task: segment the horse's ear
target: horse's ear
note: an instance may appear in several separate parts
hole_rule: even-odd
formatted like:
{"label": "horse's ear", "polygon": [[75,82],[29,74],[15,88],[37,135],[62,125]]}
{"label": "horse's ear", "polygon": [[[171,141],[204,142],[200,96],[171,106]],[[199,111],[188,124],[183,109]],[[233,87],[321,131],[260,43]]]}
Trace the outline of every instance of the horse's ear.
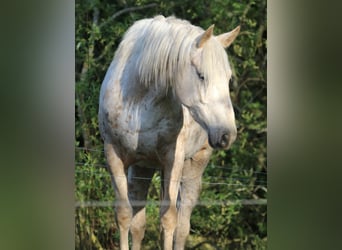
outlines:
{"label": "horse's ear", "polygon": [[218,40],[223,46],[225,48],[229,47],[230,45],[235,39],[239,33],[240,31],[240,26],[237,26],[235,29],[227,33],[222,34],[216,37]]}
{"label": "horse's ear", "polygon": [[215,25],[214,24],[210,26],[199,38],[197,43],[197,47],[199,48],[203,47],[203,46],[208,39],[213,35],[213,30]]}

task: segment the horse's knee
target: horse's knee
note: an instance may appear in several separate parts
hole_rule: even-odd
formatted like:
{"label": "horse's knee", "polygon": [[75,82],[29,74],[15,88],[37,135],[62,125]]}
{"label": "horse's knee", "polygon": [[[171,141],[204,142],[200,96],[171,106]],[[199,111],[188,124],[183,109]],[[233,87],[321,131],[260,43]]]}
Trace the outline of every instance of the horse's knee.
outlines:
{"label": "horse's knee", "polygon": [[163,212],[161,219],[161,223],[163,230],[170,231],[174,231],[177,225],[177,221],[178,217],[177,212],[177,208],[174,206],[172,206],[168,208],[164,214]]}
{"label": "horse's knee", "polygon": [[141,209],[138,213],[136,213],[132,220],[130,228],[131,233],[133,236],[134,237],[138,237],[136,238],[141,239],[145,236],[144,235],[146,224],[146,220],[145,209]]}
{"label": "horse's knee", "polygon": [[145,231],[145,227],[146,227],[145,223],[141,224],[143,223],[139,224],[141,223],[137,224],[138,223],[132,223],[130,229],[130,230],[133,236],[134,235],[143,235]]}
{"label": "horse's knee", "polygon": [[130,226],[130,231],[132,235],[133,242],[137,241],[141,242],[144,237],[145,233],[145,222],[144,224],[140,224],[132,223],[131,228]]}
{"label": "horse's knee", "polygon": [[131,227],[130,226],[132,219],[132,209],[128,207],[117,207],[116,210],[116,219],[118,226],[119,224],[120,229],[127,230]]}

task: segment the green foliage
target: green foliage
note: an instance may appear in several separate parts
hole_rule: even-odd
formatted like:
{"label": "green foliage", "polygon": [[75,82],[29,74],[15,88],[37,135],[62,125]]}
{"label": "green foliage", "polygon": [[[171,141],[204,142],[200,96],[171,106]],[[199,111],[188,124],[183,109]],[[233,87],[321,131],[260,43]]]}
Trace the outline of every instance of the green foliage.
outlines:
{"label": "green foliage", "polygon": [[[231,98],[234,105],[238,130],[238,139],[229,151],[215,151],[203,177],[203,188],[199,204],[194,210],[191,220],[191,233],[187,248],[194,249],[266,249],[267,237],[267,210],[265,204],[248,204],[249,200],[264,202],[267,198],[266,133],[266,29],[266,0],[244,1],[217,0],[169,1],[154,1],[152,6],[148,0],[132,0],[104,1],[92,0],[82,1],[76,0],[76,27],[75,48],[76,52],[75,121],[76,146],[75,189],[75,198],[77,205],[75,211],[76,249],[118,249],[119,234],[114,219],[113,199],[115,199],[109,175],[106,169],[101,140],[98,129],[97,116],[99,91],[103,78],[124,33],[136,20],[161,14],[165,16],[172,15],[189,20],[193,24],[206,28],[215,23],[215,34],[226,32],[240,25],[242,30],[235,42],[227,50],[233,73],[231,85]],[[158,172],[153,178],[148,197],[150,203],[147,207],[147,229],[144,240],[144,249],[156,249],[156,243],[159,239],[159,206],[157,202],[160,196],[160,176]],[[104,206],[92,206],[87,202],[99,202]],[[126,11],[131,7],[141,7],[141,9]],[[123,10],[122,14],[111,18]]]}

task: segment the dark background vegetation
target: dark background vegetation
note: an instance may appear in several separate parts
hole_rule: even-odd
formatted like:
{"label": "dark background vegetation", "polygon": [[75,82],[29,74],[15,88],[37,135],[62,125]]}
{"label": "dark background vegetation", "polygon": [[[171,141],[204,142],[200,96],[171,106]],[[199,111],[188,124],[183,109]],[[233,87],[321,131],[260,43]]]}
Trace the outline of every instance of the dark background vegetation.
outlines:
{"label": "dark background vegetation", "polygon": [[[187,245],[187,249],[266,249],[267,237],[267,177],[266,154],[266,104],[267,100],[266,67],[266,0],[244,1],[217,0],[213,1],[200,0],[186,1],[181,0],[169,1],[119,0],[121,1],[77,0],[75,20],[76,73],[75,102],[75,198],[76,202],[75,215],[75,239],[76,249],[118,249],[119,234],[114,221],[114,211],[111,205],[114,198],[109,176],[105,168],[105,161],[97,121],[99,89],[108,67],[125,31],[137,20],[161,14],[165,16],[171,15],[188,20],[193,24],[205,29],[215,23],[214,34],[220,34],[241,25],[241,32],[235,42],[227,49],[233,72],[233,76],[230,87],[232,101],[234,105],[238,130],[238,138],[230,151],[215,151],[203,177],[203,190],[200,197],[200,204],[194,210],[191,220],[191,234]],[[147,208],[148,225],[144,241],[144,249],[156,249],[159,241],[158,202],[152,203]],[[159,199],[160,176],[157,172],[153,179],[148,199],[153,202]]]}
{"label": "dark background vegetation", "polygon": [[[1,112],[0,133],[0,198],[0,249],[73,249],[76,242],[75,237],[75,194],[74,190],[75,172],[75,139],[75,2],[67,0],[25,0],[2,1],[1,9],[0,69],[1,75],[0,108]],[[268,249],[286,250],[290,249],[297,250],[341,249],[341,201],[339,197],[341,186],[341,126],[341,46],[342,40],[340,16],[341,3],[337,1],[289,1],[268,1],[267,6],[267,160],[268,164],[267,227]],[[225,245],[224,249],[234,248]],[[224,25],[230,25],[230,19]]]}

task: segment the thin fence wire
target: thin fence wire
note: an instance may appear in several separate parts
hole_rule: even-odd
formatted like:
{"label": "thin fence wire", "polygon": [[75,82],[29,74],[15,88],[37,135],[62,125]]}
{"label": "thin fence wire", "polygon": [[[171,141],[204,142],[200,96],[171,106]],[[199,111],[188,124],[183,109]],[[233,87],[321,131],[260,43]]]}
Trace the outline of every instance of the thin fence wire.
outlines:
{"label": "thin fence wire", "polygon": [[[99,152],[104,153],[104,150],[100,149],[93,148],[91,149],[83,147],[75,147],[76,150],[81,150],[91,152]],[[218,166],[210,164],[208,164],[207,168],[215,168],[229,170],[233,170],[233,168],[231,167],[222,166]],[[267,173],[259,171],[257,171],[253,173],[258,173],[262,174],[267,175]],[[94,164],[97,166],[104,167],[107,165],[103,164]],[[79,162],[78,162],[75,164],[83,164]]]}
{"label": "thin fence wire", "polygon": [[[263,178],[267,177],[267,173],[259,171],[255,171],[249,176],[236,176],[232,177],[214,176],[205,176],[205,181],[201,181],[203,185],[212,186],[217,186],[221,185],[238,187],[245,186],[258,186],[263,185],[267,190],[267,180],[261,180],[259,179],[255,180],[253,184],[240,182],[252,178],[256,178],[260,177]],[[222,200],[203,200],[196,203],[197,206],[227,206],[239,204],[244,205],[267,205],[267,199],[246,199],[242,200],[230,200],[226,201]],[[75,173],[81,174],[83,173],[90,174],[95,174],[100,177],[110,177],[109,173],[100,172],[99,168],[107,168],[107,165],[99,163],[76,162],[75,165],[78,166],[88,166],[95,167],[91,170],[87,169],[75,169]],[[115,201],[76,201],[75,206],[76,208],[97,207],[115,207]],[[133,201],[133,206],[136,205],[138,206],[143,204],[148,205],[158,206],[162,205],[160,201],[152,200],[147,201]],[[104,151],[99,149],[91,149],[83,147],[75,147],[76,150],[81,150],[91,152],[99,152],[104,153]],[[230,171],[235,170],[231,167],[217,166],[209,164],[206,168],[216,168]],[[142,180],[146,180],[151,181],[154,177],[150,178],[144,177],[133,177],[133,179]],[[162,181],[164,180],[160,177],[160,173],[160,169],[156,168],[156,172],[159,173],[158,178]],[[234,181],[236,183],[229,183]],[[207,181],[208,178],[211,181]]]}
{"label": "thin fence wire", "polygon": [[[223,177],[209,176],[205,176],[206,179],[215,180],[215,182],[212,182],[202,181],[202,184],[211,185],[219,185],[236,186],[247,185],[244,183],[227,183],[227,181],[241,181],[248,180],[251,178],[256,178],[256,176],[252,176],[234,177]],[[93,170],[81,169],[83,170],[75,170],[76,173],[80,173],[95,174],[99,177],[109,177],[109,173],[105,173],[97,172]],[[267,181],[261,180],[256,180],[255,179],[254,186],[261,185],[267,185]],[[152,176],[151,178],[145,177],[131,177],[132,179],[141,180],[146,180],[150,181],[154,178]],[[161,178],[161,181],[165,180]]]}
{"label": "thin fence wire", "polygon": [[[225,206],[242,205],[246,206],[261,205],[267,205],[267,199],[243,199],[241,200],[203,200],[197,201],[196,206],[202,206],[206,207],[217,206]],[[118,204],[118,202],[114,201],[78,201],[74,204],[76,208],[99,207],[116,207],[114,206]],[[170,204],[166,201],[150,200],[146,201],[130,201],[131,205],[134,206],[167,206]],[[182,206],[191,206],[194,204],[190,204],[182,203]]]}
{"label": "thin fence wire", "polygon": [[[208,176],[204,176],[203,179],[202,184],[204,185],[219,186],[217,185],[232,186],[246,186],[244,185],[253,186],[258,186],[262,185],[267,187],[267,180],[262,180],[258,179],[254,180],[253,184],[248,183],[244,183],[244,181],[250,180],[252,178],[257,178],[257,176],[253,176],[231,177],[224,177]],[[101,178],[105,178],[110,176],[109,173],[94,172],[93,170],[89,170],[83,169],[81,170],[75,170],[75,173],[82,174],[82,173],[89,174],[94,174],[99,177]],[[132,179],[139,180],[145,180],[149,181],[153,180],[153,177],[150,178],[146,177],[131,177]],[[160,178],[161,181],[166,181],[162,178]],[[230,183],[232,182],[238,182],[236,183]],[[211,180],[209,181],[206,180]]]}
{"label": "thin fence wire", "polygon": [[104,153],[104,150],[93,148],[91,149],[83,147],[75,147],[76,150],[83,150],[93,152],[100,152]]}
{"label": "thin fence wire", "polygon": [[[235,169],[232,167],[228,167],[218,166],[210,164],[206,167],[209,168],[214,168],[226,170],[228,170],[230,171]],[[96,163],[92,163],[92,166],[98,167],[102,167],[106,168],[107,166],[106,164]],[[76,165],[79,166],[89,165],[89,163],[85,162],[84,163],[80,162],[75,162]],[[266,172],[258,171],[254,171],[253,174],[267,175],[267,173]],[[156,168],[157,170],[159,169],[157,168]]]}
{"label": "thin fence wire", "polygon": [[[266,177],[266,173],[256,171],[252,173],[252,175],[243,176],[241,175],[235,175],[234,177],[228,176],[204,176],[207,178],[211,179],[215,179],[216,183],[206,183],[209,184],[213,184],[220,185],[218,184],[226,185],[229,183],[218,183],[216,182],[220,180],[225,181],[237,180],[241,181],[248,180],[248,179],[260,177],[261,174],[263,176],[261,177]],[[97,168],[91,170],[87,169],[76,169],[75,172],[78,173],[95,173],[100,177],[105,177],[109,175],[109,173],[104,173],[102,172]],[[75,162],[76,166],[83,166],[102,167],[106,168],[106,164],[93,163],[91,164],[87,163]],[[261,184],[267,184],[267,181],[258,179],[257,181],[256,179],[256,183]],[[133,177],[133,179],[138,179],[151,180],[154,178],[138,177]],[[159,169],[156,169],[156,172],[159,172]]]}
{"label": "thin fence wire", "polygon": [[[235,169],[232,167],[220,166],[209,164],[208,164],[207,168],[214,168],[227,170],[230,171]],[[80,150],[88,151],[93,152],[100,152],[104,153],[104,150],[96,149],[91,149],[83,147],[75,147],[75,149]],[[107,165],[105,164],[96,163],[92,163],[92,166],[101,167],[107,167]],[[266,176],[267,174],[266,172],[258,171],[254,171],[253,174],[257,174],[264,175]],[[75,162],[77,163],[74,163],[78,166],[80,166],[85,165],[90,163]],[[156,169],[158,170],[157,167]]]}

